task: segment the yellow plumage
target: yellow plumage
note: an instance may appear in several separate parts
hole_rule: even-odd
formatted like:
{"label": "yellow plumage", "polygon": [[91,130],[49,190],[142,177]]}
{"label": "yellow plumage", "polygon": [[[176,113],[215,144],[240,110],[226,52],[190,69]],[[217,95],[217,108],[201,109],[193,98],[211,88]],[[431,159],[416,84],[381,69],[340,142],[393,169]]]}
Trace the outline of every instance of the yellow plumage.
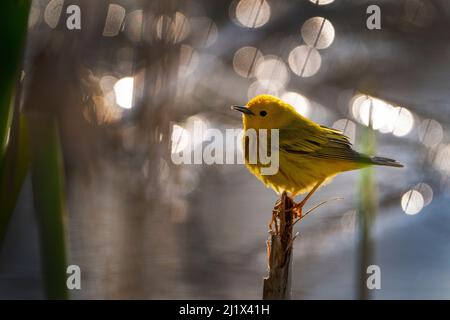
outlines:
{"label": "yellow plumage", "polygon": [[[403,167],[400,163],[388,158],[372,157],[358,153],[352,149],[348,138],[339,131],[319,125],[297,113],[292,106],[271,95],[259,95],[248,102],[245,107],[233,107],[243,113],[243,122],[244,130],[253,129],[257,132],[261,129],[279,129],[279,171],[274,175],[261,175],[262,164],[258,163],[254,164],[249,163],[247,156],[245,160],[247,168],[267,186],[272,188],[277,193],[287,192],[294,196],[298,194],[310,191],[315,187],[327,182],[338,173],[361,168],[371,165],[381,165],[397,167]],[[248,151],[248,142],[244,141],[244,150]]]}

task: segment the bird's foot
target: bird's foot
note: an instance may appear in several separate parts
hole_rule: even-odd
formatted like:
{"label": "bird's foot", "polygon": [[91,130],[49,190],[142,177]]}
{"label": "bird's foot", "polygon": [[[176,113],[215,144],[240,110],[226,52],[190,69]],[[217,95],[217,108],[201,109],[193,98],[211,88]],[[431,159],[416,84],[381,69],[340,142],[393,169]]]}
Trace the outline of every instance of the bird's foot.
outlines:
{"label": "bird's foot", "polygon": [[276,234],[278,231],[278,226],[277,219],[281,209],[281,205],[278,206],[276,205],[273,210],[272,213],[272,217],[270,222],[268,226],[269,232],[272,233]]}
{"label": "bird's foot", "polygon": [[279,229],[277,220],[282,209],[282,203],[281,199],[278,199],[275,204],[274,208],[272,212],[272,217],[270,222],[268,226],[269,232],[276,234],[278,233]]}
{"label": "bird's foot", "polygon": [[306,204],[302,201],[294,205],[293,209],[292,207],[293,212],[295,215],[297,219],[301,219],[303,214],[302,215],[304,204]]}

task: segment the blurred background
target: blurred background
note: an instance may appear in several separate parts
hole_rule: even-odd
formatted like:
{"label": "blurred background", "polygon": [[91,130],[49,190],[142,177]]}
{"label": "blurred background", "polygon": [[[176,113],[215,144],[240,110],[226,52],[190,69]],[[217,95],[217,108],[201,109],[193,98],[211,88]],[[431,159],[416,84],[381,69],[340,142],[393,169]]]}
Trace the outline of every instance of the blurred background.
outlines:
{"label": "blurred background", "polygon": [[[263,278],[267,272],[266,249],[267,227],[277,195],[265,187],[240,164],[174,164],[171,155],[202,147],[212,141],[205,129],[241,128],[241,116],[229,109],[231,104],[243,104],[259,93],[271,93],[291,103],[299,113],[319,123],[345,132],[357,148],[401,161],[405,169],[382,168],[342,174],[312,197],[309,206],[334,197],[344,197],[341,201],[327,203],[296,226],[292,280],[293,299],[333,299],[450,298],[450,180],[450,94],[450,2],[443,0],[355,1],[335,0],[246,0],[224,1],[192,0],[184,1],[98,0],[33,0],[30,7],[24,59],[16,86],[16,101],[24,113],[51,115],[57,119],[64,166],[67,263],[81,266],[82,289],[69,292],[73,299],[261,299]],[[0,299],[41,299],[46,297],[42,266],[42,236],[36,216],[31,175],[26,175],[0,251]],[[381,290],[365,290],[366,268],[370,263],[381,267]],[[375,4],[381,8],[381,30],[368,30],[366,7]],[[81,29],[69,30],[67,7],[76,4],[81,10]],[[201,131],[193,131],[194,123],[200,123]],[[236,157],[243,156],[237,147]],[[227,140],[222,149],[230,147]]]}

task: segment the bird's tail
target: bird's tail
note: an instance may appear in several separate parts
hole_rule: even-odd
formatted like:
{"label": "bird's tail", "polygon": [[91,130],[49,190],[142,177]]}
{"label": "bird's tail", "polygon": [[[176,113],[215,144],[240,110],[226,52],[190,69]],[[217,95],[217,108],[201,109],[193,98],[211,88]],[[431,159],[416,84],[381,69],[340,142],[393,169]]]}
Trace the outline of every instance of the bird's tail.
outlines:
{"label": "bird's tail", "polygon": [[397,161],[393,159],[383,157],[379,157],[375,156],[374,157],[370,157],[370,160],[372,164],[384,166],[397,167],[403,167],[403,165]]}

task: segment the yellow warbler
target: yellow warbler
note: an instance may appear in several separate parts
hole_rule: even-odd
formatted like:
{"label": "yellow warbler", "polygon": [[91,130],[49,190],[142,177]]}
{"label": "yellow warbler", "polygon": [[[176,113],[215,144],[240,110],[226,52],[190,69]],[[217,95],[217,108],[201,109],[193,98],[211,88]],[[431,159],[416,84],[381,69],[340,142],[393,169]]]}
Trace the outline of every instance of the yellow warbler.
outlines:
{"label": "yellow warbler", "polygon": [[[351,144],[348,137],[341,132],[337,130],[321,126],[301,115],[289,104],[271,95],[259,95],[248,102],[246,106],[235,106],[231,108],[242,112],[244,131],[254,129],[257,133],[261,129],[279,129],[279,165],[278,172],[273,175],[265,175],[260,172],[263,166],[260,162],[250,163],[246,155],[245,163],[249,170],[266,185],[278,193],[285,191],[293,196],[303,193],[310,192],[303,201],[296,206],[301,207],[319,186],[328,181],[337,174],[346,171],[363,168],[372,165],[378,165],[396,167],[403,167],[400,163],[392,159],[380,157],[373,157],[359,153],[351,148]],[[247,155],[248,145],[244,141],[244,149]]]}

